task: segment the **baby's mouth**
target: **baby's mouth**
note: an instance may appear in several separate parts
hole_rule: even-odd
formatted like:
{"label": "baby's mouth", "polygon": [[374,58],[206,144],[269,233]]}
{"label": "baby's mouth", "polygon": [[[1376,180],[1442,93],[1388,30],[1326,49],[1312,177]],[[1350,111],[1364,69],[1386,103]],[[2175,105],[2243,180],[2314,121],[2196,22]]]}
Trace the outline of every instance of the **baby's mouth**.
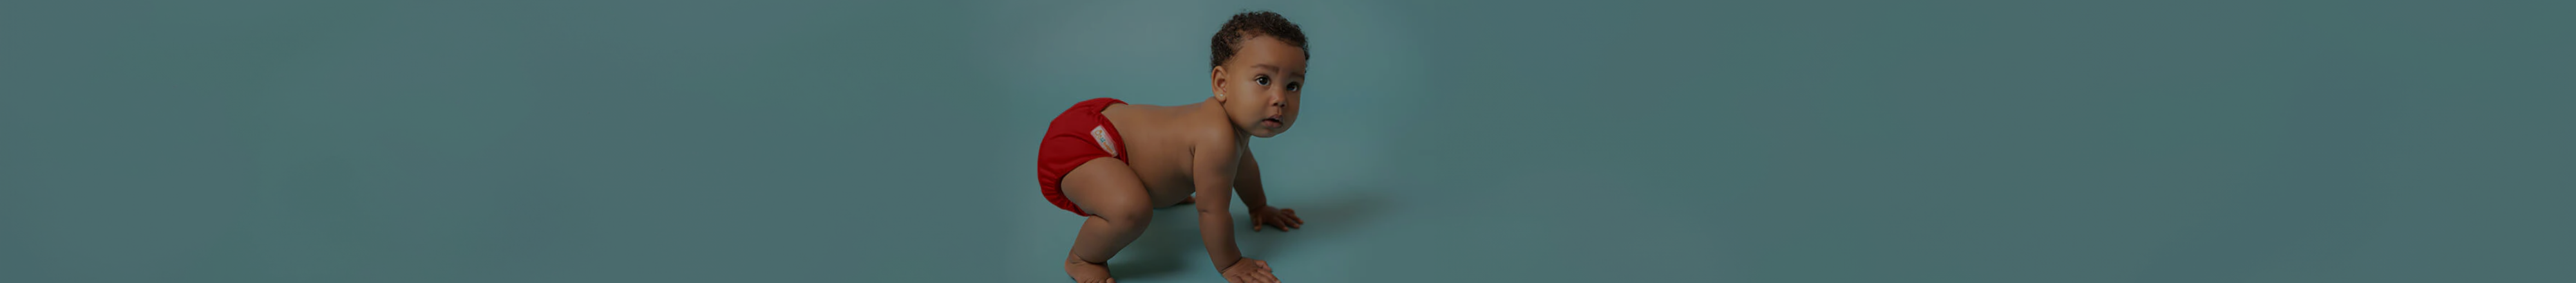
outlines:
{"label": "baby's mouth", "polygon": [[1266,118],[1260,121],[1261,125],[1268,128],[1278,128],[1284,125],[1284,121],[1283,121],[1276,117],[1269,117],[1271,118]]}

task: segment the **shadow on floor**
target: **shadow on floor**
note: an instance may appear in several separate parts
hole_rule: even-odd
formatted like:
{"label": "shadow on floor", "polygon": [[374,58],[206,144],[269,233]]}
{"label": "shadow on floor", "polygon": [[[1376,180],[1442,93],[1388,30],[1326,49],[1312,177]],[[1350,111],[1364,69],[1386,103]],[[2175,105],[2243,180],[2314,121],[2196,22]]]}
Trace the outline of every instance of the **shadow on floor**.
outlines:
{"label": "shadow on floor", "polygon": [[[1351,228],[1366,227],[1374,216],[1384,211],[1388,202],[1381,194],[1356,189],[1306,203],[1280,203],[1275,205],[1296,210],[1300,218],[1306,221],[1303,228],[1282,233],[1266,227],[1259,232],[1250,231],[1248,216],[1237,213],[1235,221],[1236,239],[1239,250],[1249,257],[1268,259],[1271,255],[1288,255],[1298,243],[1351,236],[1358,232]],[[1173,275],[1187,268],[1213,268],[1202,251],[1196,218],[1188,205],[1156,209],[1156,216],[1145,233],[1114,258],[1110,264],[1113,273],[1120,278],[1151,278]]]}

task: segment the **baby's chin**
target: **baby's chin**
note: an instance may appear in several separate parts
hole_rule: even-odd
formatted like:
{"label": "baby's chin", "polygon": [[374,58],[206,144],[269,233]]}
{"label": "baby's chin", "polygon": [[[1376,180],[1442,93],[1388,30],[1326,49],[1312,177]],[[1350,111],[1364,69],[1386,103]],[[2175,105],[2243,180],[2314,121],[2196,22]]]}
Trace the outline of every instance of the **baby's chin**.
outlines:
{"label": "baby's chin", "polygon": [[1254,127],[1240,129],[1245,133],[1251,136],[1261,138],[1270,138],[1286,131],[1286,127],[1276,128],[1263,128],[1259,126],[1254,126]]}

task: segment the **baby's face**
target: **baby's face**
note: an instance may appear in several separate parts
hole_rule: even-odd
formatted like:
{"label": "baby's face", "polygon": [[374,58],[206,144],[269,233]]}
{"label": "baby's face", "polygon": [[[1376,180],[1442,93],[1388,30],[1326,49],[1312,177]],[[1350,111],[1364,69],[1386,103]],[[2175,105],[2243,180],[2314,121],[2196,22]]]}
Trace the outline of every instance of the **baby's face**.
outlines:
{"label": "baby's face", "polygon": [[1294,124],[1298,116],[1300,93],[1304,85],[1306,69],[1306,58],[1302,49],[1267,36],[1256,36],[1245,40],[1239,51],[1224,64],[1214,87],[1221,96],[1228,116],[1236,128],[1253,136],[1267,138],[1284,132]]}

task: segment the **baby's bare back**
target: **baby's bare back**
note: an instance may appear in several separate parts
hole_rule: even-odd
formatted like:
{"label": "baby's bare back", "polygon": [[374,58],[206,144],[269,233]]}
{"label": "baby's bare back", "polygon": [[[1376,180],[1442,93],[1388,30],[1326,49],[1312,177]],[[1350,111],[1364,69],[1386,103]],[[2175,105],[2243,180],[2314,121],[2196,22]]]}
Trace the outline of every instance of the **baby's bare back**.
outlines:
{"label": "baby's bare back", "polygon": [[1117,128],[1128,155],[1128,165],[1136,173],[1157,207],[1172,205],[1189,198],[1194,190],[1192,172],[1193,149],[1196,145],[1208,143],[1231,143],[1232,130],[1222,111],[1213,107],[1200,107],[1206,103],[1175,106],[1163,106],[1130,104],[1112,105],[1101,112]]}

